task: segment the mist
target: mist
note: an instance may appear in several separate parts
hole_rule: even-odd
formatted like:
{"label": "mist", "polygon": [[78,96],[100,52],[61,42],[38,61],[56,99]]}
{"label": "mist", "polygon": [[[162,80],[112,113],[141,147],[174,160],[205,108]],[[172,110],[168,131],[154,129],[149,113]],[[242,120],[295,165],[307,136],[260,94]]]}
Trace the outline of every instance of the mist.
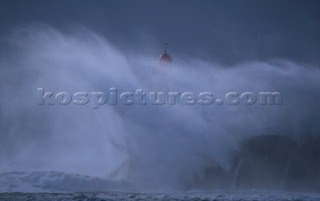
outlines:
{"label": "mist", "polygon": [[[0,123],[1,127],[0,156],[0,172],[25,171],[55,171],[101,177],[106,179],[130,181],[137,189],[165,191],[187,189],[195,182],[196,178],[204,178],[208,168],[217,167],[228,173],[233,171],[233,159],[239,150],[243,141],[253,136],[268,134],[289,136],[298,143],[305,138],[319,137],[319,125],[320,69],[312,65],[281,59],[276,59],[265,62],[253,59],[229,66],[193,57],[192,54],[182,58],[174,57],[171,65],[163,66],[159,64],[157,51],[158,47],[152,47],[153,43],[148,47],[149,53],[144,50],[116,47],[116,41],[110,41],[105,36],[86,27],[79,27],[70,31],[59,30],[46,25],[35,25],[14,29],[8,34],[2,37],[1,41],[8,49],[0,56],[0,74],[1,104]],[[134,91],[139,88],[148,91],[189,91],[196,92],[207,91],[212,92],[218,97],[222,97],[229,92],[280,92],[283,100],[281,105],[242,104],[238,105],[221,104],[201,105],[168,104],[160,105],[115,105],[105,104],[94,110],[90,105],[37,105],[37,91],[39,87],[55,92],[65,91],[73,93],[79,91],[92,92],[101,91],[107,93],[114,86],[120,91]]]}

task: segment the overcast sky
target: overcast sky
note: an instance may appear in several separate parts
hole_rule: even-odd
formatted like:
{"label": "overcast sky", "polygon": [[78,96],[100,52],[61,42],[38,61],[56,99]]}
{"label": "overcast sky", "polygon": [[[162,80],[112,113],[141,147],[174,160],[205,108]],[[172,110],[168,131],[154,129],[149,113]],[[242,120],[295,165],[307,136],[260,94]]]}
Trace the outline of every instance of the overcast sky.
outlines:
{"label": "overcast sky", "polygon": [[161,44],[165,42],[169,43],[171,54],[182,56],[192,56],[207,60],[228,64],[232,64],[240,61],[251,60],[267,61],[271,59],[289,59],[294,61],[315,64],[320,64],[320,1],[312,0],[307,1],[297,0],[271,0],[266,1],[246,0],[205,0],[201,1],[195,0],[184,1],[180,0],[171,0],[151,1],[147,0],[127,1],[108,1],[98,0],[94,1],[82,0],[46,0],[10,1],[0,0],[0,29],[2,34],[7,32],[11,28],[23,24],[44,23],[56,28],[70,30],[73,26],[84,25],[104,35],[113,43],[121,48],[134,48],[142,52],[146,52],[151,48],[161,51]]}

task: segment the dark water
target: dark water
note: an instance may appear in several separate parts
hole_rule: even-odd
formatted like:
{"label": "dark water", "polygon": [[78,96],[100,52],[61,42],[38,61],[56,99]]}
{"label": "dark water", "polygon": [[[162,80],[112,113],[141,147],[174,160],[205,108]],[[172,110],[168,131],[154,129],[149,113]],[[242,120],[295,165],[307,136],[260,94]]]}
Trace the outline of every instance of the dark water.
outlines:
{"label": "dark water", "polygon": [[320,195],[312,194],[301,194],[279,193],[268,193],[248,192],[234,193],[230,194],[226,193],[172,193],[168,194],[158,193],[153,194],[145,193],[132,193],[116,192],[94,193],[85,193],[80,193],[0,193],[0,200],[3,201],[47,201],[69,200],[86,201],[93,201],[116,200],[144,200],[148,201],[159,200],[175,200],[179,201],[185,200],[189,200],[228,201],[295,201],[299,200],[304,201],[316,201],[320,200]]}

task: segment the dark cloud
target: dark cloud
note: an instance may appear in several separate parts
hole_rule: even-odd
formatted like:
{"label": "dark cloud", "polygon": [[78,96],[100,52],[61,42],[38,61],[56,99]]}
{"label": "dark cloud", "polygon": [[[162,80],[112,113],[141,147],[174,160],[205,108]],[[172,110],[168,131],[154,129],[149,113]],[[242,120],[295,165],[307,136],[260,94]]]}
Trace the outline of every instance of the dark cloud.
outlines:
{"label": "dark cloud", "polygon": [[3,29],[17,25],[40,22],[59,28],[70,29],[76,24],[90,27],[107,36],[113,42],[120,46],[127,48],[133,48],[143,52],[150,51],[150,46],[157,47],[161,52],[161,45],[164,41],[170,44],[171,51],[175,54],[188,57],[193,56],[208,60],[230,64],[245,60],[268,60],[276,58],[287,59],[300,62],[319,64],[320,44],[318,37],[320,33],[319,15],[320,1],[290,1],[286,0],[280,1],[255,1],[251,0],[231,1],[223,1],[219,0],[213,1],[170,1],[166,0],[158,1],[87,1],[83,0],[77,1],[36,1],[1,1],[0,12],[0,24]]}

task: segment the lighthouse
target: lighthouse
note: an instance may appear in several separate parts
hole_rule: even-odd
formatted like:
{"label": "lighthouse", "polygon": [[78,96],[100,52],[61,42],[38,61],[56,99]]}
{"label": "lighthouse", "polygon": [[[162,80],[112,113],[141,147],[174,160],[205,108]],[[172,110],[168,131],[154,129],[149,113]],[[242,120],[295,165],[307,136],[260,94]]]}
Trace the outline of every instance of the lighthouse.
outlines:
{"label": "lighthouse", "polygon": [[165,48],[164,49],[164,54],[163,52],[160,56],[160,60],[159,58],[161,64],[165,65],[170,64],[172,63],[172,59],[171,57],[167,52],[167,44],[164,44]]}

